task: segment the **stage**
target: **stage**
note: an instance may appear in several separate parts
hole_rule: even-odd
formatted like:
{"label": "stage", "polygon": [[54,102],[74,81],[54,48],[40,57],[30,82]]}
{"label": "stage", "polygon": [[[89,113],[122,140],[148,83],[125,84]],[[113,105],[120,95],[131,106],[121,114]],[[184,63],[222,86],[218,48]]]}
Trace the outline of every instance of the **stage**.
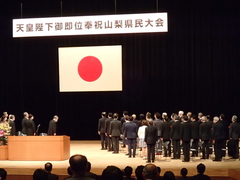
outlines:
{"label": "stage", "polygon": [[[110,165],[114,165],[122,169],[123,169],[127,166],[131,166],[134,172],[137,165],[146,165],[146,160],[142,160],[140,157],[140,151],[137,150],[137,154],[136,158],[129,158],[125,155],[126,149],[120,148],[120,154],[111,154],[113,153],[106,150],[100,150],[100,141],[70,141],[70,155],[81,154],[87,156],[88,160],[92,165],[92,172],[101,175],[102,171],[106,166]],[[204,163],[206,166],[206,170],[205,174],[209,175],[213,177],[229,177],[229,170],[234,170],[238,171],[240,166],[240,160],[233,160],[228,157],[224,158],[222,162],[214,162],[211,160],[202,160],[199,158],[192,158],[190,162],[183,162],[180,160],[173,160],[160,156],[156,156],[155,164],[161,167],[162,170],[161,175],[168,170],[173,171],[176,176],[180,176],[180,169],[184,167],[188,169],[189,175],[190,176],[197,174],[196,167],[199,163]],[[9,175],[32,175],[35,169],[44,167],[44,164],[48,161],[16,161],[2,160],[0,163],[0,168],[6,169]],[[53,170],[52,172],[59,175],[64,175],[60,177],[64,177],[68,174],[66,170],[69,165],[68,160],[62,161],[50,161],[53,165]],[[213,154],[211,158],[215,157]]]}

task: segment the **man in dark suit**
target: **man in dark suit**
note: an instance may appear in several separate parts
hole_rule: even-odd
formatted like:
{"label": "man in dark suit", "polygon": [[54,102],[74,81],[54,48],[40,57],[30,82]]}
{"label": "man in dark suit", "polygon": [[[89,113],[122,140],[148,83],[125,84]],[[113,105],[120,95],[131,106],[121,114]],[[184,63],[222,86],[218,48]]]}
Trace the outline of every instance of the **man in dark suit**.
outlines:
{"label": "man in dark suit", "polygon": [[214,143],[214,147],[215,159],[212,161],[221,161],[222,159],[223,152],[222,151],[224,139],[224,127],[222,123],[220,122],[218,117],[216,116],[215,115],[213,123],[214,121],[212,132],[212,136]]}
{"label": "man in dark suit", "polygon": [[191,131],[191,127],[189,122],[187,116],[184,115],[181,119],[182,123],[181,121],[180,132],[180,138],[182,142],[184,158],[183,162],[189,162],[190,160],[190,147]]}
{"label": "man in dark suit", "polygon": [[[129,118],[129,122],[125,124],[125,127],[124,136],[127,140],[128,148],[129,159],[130,158],[133,156],[135,159],[136,151],[136,141],[138,128],[136,124],[137,123],[134,123],[132,118]],[[133,152],[132,154],[132,150],[133,148]],[[128,119],[128,118],[129,117],[125,118]]]}
{"label": "man in dark suit", "polygon": [[110,136],[110,122],[114,119],[112,118],[112,114],[110,111],[108,114],[108,118],[105,122],[105,133],[107,140],[108,147],[108,151],[112,151],[112,140]]}
{"label": "man in dark suit", "polygon": [[157,139],[157,129],[154,125],[153,127],[153,121],[149,120],[151,121],[147,121],[149,122],[149,126],[147,128],[146,126],[145,132],[145,136],[144,141],[146,142],[147,146],[147,163],[150,163],[152,159],[152,162],[156,161],[155,160],[155,146]]}
{"label": "man in dark suit", "polygon": [[207,175],[204,174],[206,168],[204,164],[200,163],[197,167],[197,170],[199,174],[196,175],[190,178],[192,180],[210,180],[211,178]]}
{"label": "man in dark suit", "polygon": [[236,149],[235,148],[234,154],[232,158],[235,159],[237,159],[239,155],[239,146],[240,130],[240,126],[238,122],[237,121],[237,117],[238,116],[234,115],[232,117],[232,123],[230,124],[229,133],[229,139],[233,141],[235,145]]}
{"label": "man in dark suit", "polygon": [[[156,145],[157,155],[160,155],[160,153],[162,149],[162,143],[160,135],[161,137],[161,131],[163,123],[164,122],[160,119],[161,117],[160,113],[156,112],[155,114],[154,112],[154,118],[155,118],[153,122],[153,126],[155,126],[157,128],[158,132],[158,139]],[[163,117],[165,117],[165,114],[163,114]]]}
{"label": "man in dark suit", "polygon": [[176,115],[174,115],[174,123],[173,121],[170,134],[171,140],[172,138],[173,152],[173,158],[171,159],[180,159],[180,154],[181,156],[180,151],[180,128],[181,124],[179,120],[179,117]]}
{"label": "man in dark suit", "polygon": [[210,145],[211,131],[211,127],[207,121],[206,115],[205,117],[204,115],[201,119],[202,123],[200,124],[199,131],[199,136],[200,140],[202,143],[202,158],[200,159],[207,159],[209,158],[210,148],[209,150]]}
{"label": "man in dark suit", "polygon": [[55,137],[57,129],[57,124],[56,124],[58,121],[59,118],[56,114],[51,121],[50,119],[48,130],[48,135],[54,135]]}
{"label": "man in dark suit", "polygon": [[121,123],[122,122],[118,121],[118,114],[116,113],[115,112],[113,116],[114,120],[110,122],[110,137],[112,138],[113,148],[113,154],[115,154],[119,153],[119,140],[121,133]]}
{"label": "man in dark suit", "polygon": [[197,150],[192,152],[192,157],[198,156],[198,150],[199,134],[199,130],[200,122],[198,121],[196,121],[196,116],[194,115],[192,115],[191,120],[190,126],[191,130],[192,145],[191,147],[192,149],[196,149]]}
{"label": "man in dark suit", "polygon": [[171,157],[171,142],[170,138],[171,124],[169,120],[168,119],[164,119],[164,120],[161,131],[161,137],[163,141],[164,147],[164,156],[167,157]]}
{"label": "man in dark suit", "polygon": [[16,128],[14,120],[15,122],[15,116],[11,114],[10,116],[9,114],[9,125],[11,128],[10,134],[11,136],[15,136],[16,134]]}
{"label": "man in dark suit", "polygon": [[102,112],[101,115],[101,117],[98,122],[98,134],[100,135],[101,141],[101,150],[106,150],[107,148],[107,142],[105,132],[105,121],[107,120],[106,113],[107,112]]}
{"label": "man in dark suit", "polygon": [[58,175],[54,174],[51,173],[52,169],[52,164],[49,162],[45,164],[45,169],[48,175],[48,180],[58,180],[59,179]]}
{"label": "man in dark suit", "polygon": [[[224,114],[220,114],[219,118],[219,122],[221,122],[223,126],[224,132],[223,131],[223,136],[222,149],[226,149],[226,143],[229,138],[229,124],[230,124],[226,119],[225,121],[225,116]],[[222,150],[222,157],[226,156],[226,150]]]}
{"label": "man in dark suit", "polygon": [[126,155],[129,155],[128,148],[128,143],[126,138],[125,137],[125,127],[128,122],[129,124],[129,119],[131,118],[127,115],[124,115],[124,119],[125,121],[122,125],[122,132],[121,130],[123,137],[122,135],[123,142],[123,146],[121,147],[126,147],[127,153]]}
{"label": "man in dark suit", "polygon": [[28,119],[29,114],[26,112],[23,113],[24,117],[22,120],[22,133],[25,134],[26,134],[26,122]]}
{"label": "man in dark suit", "polygon": [[35,135],[36,129],[34,121],[33,122],[34,116],[31,114],[29,114],[29,118],[30,119],[26,120],[25,124],[26,128],[26,135],[31,136]]}
{"label": "man in dark suit", "polygon": [[181,119],[182,123],[181,121],[180,132],[180,138],[182,142],[183,150],[184,159],[183,162],[189,162],[190,160],[190,145],[191,133],[191,129],[190,122],[188,120],[187,116],[183,115]]}

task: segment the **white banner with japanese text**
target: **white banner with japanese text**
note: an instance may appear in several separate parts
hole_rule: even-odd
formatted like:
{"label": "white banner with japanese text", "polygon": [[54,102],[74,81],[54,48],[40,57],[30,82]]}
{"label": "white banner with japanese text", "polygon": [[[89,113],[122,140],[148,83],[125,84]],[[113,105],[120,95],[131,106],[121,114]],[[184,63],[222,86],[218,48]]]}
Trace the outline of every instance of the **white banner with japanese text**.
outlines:
{"label": "white banner with japanese text", "polygon": [[13,37],[29,37],[52,36],[58,36],[81,35],[113,34],[134,33],[140,33],[163,32],[168,32],[167,17],[167,13],[147,13],[145,14],[134,14],[112,15],[86,16],[61,17],[47,18],[39,18],[17,19],[13,19]]}

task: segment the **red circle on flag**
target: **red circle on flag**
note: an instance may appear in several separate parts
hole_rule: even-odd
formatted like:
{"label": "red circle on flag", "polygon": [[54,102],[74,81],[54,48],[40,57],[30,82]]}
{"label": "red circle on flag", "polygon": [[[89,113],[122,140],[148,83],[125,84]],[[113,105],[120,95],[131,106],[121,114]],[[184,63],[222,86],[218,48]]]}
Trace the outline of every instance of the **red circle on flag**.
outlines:
{"label": "red circle on flag", "polygon": [[78,65],[78,73],[80,77],[84,80],[88,82],[92,82],[95,81],[101,76],[102,72],[102,64],[99,59],[93,56],[87,56],[80,60],[80,61]]}

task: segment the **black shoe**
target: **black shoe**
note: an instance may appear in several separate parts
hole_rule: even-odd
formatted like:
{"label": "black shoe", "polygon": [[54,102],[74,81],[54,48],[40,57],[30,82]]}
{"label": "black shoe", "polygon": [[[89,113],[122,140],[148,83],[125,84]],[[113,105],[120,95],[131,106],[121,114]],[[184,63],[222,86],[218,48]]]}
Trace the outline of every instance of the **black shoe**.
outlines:
{"label": "black shoe", "polygon": [[128,158],[131,158],[131,156],[128,156]]}
{"label": "black shoe", "polygon": [[201,158],[199,159],[207,159],[203,157]]}
{"label": "black shoe", "polygon": [[152,160],[152,164],[153,163],[156,161]]}
{"label": "black shoe", "polygon": [[170,158],[173,159],[178,159],[176,158]]}
{"label": "black shoe", "polygon": [[128,153],[124,155],[129,155],[129,153]]}
{"label": "black shoe", "polygon": [[151,161],[146,161],[146,163],[151,163]]}
{"label": "black shoe", "polygon": [[118,152],[111,152],[114,154],[118,154]]}
{"label": "black shoe", "polygon": [[218,162],[222,160],[218,159],[215,159],[212,161],[218,161]]}
{"label": "black shoe", "polygon": [[135,158],[135,156],[132,157]]}
{"label": "black shoe", "polygon": [[189,160],[184,160],[181,162],[189,162]]}
{"label": "black shoe", "polygon": [[120,147],[125,148],[127,146],[122,146]]}

